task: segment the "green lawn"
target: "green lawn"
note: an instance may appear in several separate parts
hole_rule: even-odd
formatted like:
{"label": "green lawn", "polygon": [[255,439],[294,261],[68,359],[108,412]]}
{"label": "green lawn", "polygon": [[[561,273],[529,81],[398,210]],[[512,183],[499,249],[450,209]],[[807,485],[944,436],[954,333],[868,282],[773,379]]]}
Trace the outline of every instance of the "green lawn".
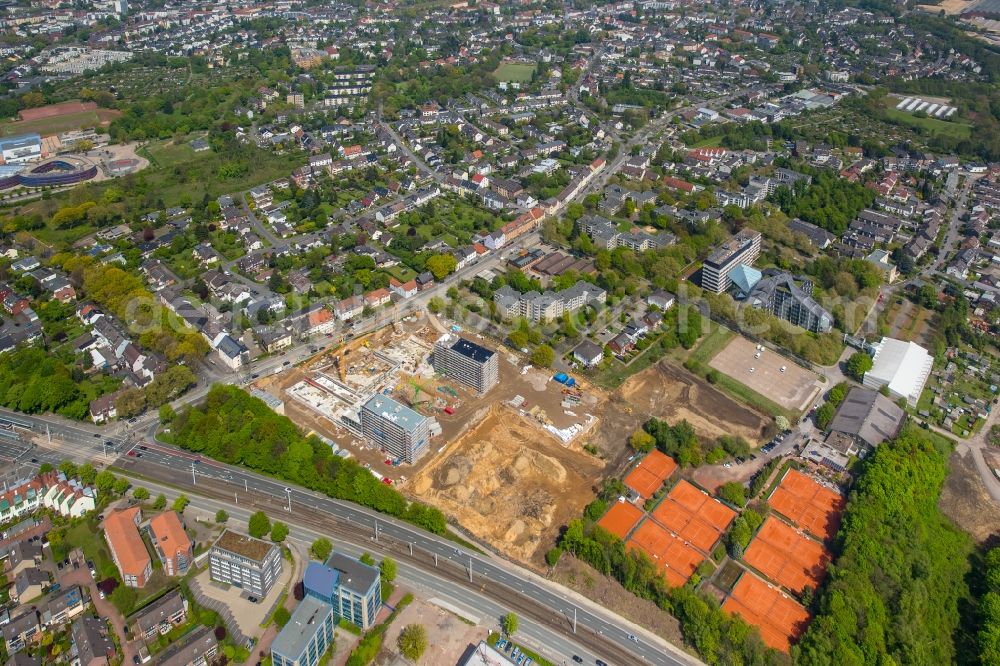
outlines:
{"label": "green lawn", "polygon": [[511,63],[503,63],[493,72],[493,76],[497,81],[526,83],[531,81],[536,68],[534,64]]}
{"label": "green lawn", "polygon": [[908,112],[893,108],[889,108],[885,110],[887,118],[896,123],[915,129],[919,129],[928,134],[937,135],[958,139],[967,139],[971,137],[972,128],[969,124],[926,117],[918,117]]}
{"label": "green lawn", "polygon": [[691,145],[692,148],[697,148],[720,147],[724,138],[723,134],[718,136],[708,137]]}
{"label": "green lawn", "polygon": [[64,543],[70,547],[80,547],[86,558],[94,562],[97,573],[100,578],[117,575],[117,570],[106,543],[103,538],[103,534],[91,520],[85,520],[67,529],[64,538]]}
{"label": "green lawn", "polygon": [[701,341],[689,357],[693,360],[706,365],[736,336],[736,333],[711,321],[710,322],[711,331]]}
{"label": "green lawn", "polygon": [[152,143],[143,148],[143,151],[150,160],[153,166],[162,167],[171,167],[177,164],[189,161],[195,158],[195,153],[188,143],[175,144],[172,140]]}

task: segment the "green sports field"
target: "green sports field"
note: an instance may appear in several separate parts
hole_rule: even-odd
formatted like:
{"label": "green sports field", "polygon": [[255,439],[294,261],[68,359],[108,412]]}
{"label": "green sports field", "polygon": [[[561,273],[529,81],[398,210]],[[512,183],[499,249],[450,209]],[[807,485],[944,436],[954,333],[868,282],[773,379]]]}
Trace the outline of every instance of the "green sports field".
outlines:
{"label": "green sports field", "polygon": [[532,64],[514,63],[503,63],[493,72],[493,76],[496,80],[504,82],[515,82],[526,83],[531,81],[536,66]]}

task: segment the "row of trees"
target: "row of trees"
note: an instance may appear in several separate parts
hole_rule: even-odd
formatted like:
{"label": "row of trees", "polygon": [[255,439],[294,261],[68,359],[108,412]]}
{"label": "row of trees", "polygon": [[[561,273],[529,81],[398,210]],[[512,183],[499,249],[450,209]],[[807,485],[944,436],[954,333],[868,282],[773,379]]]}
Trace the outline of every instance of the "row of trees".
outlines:
{"label": "row of trees", "polygon": [[638,431],[631,436],[630,443],[638,451],[650,451],[654,445],[661,451],[675,458],[681,466],[697,467],[704,462],[711,464],[719,463],[728,457],[737,458],[747,458],[750,454],[750,444],[740,436],[722,436],[716,442],[704,444],[700,441],[691,425],[685,419],[674,425],[654,417],[643,423],[643,431]]}
{"label": "row of trees", "polygon": [[817,598],[816,615],[793,654],[797,662],[821,665],[848,664],[954,664],[964,639],[960,630],[960,608],[970,594],[966,579],[972,546],[969,537],[957,529],[938,509],[938,499],[948,471],[949,445],[934,441],[934,435],[910,425],[893,441],[882,444],[865,463],[850,498],[834,548],[839,555],[829,571],[830,579]]}
{"label": "row of trees", "polygon": [[758,633],[737,616],[733,616],[723,611],[715,600],[688,587],[670,588],[656,565],[641,551],[626,549],[622,541],[596,525],[589,519],[579,519],[570,522],[560,541],[560,548],[571,553],[603,574],[614,578],[636,596],[651,601],[680,620],[682,631],[686,640],[695,648],[700,658],[709,664],[779,664],[781,657],[764,645]]}
{"label": "row of trees", "polygon": [[235,387],[216,385],[209,392],[202,406],[186,408],[173,418],[168,439],[185,449],[198,452],[230,464],[240,464],[256,471],[319,491],[336,498],[351,501],[403,519],[437,534],[446,533],[446,519],[438,509],[416,502],[408,502],[398,491],[380,482],[369,472],[354,461],[333,456],[329,446],[315,436],[304,437],[291,420],[272,411],[260,400]]}

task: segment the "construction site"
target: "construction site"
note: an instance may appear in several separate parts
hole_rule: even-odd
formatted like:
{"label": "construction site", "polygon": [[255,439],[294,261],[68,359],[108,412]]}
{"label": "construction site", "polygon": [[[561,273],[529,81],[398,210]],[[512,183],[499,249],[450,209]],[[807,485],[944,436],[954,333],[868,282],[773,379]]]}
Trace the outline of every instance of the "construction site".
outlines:
{"label": "construction site", "polygon": [[[513,559],[541,567],[545,551],[555,542],[560,527],[582,512],[606,473],[605,467],[626,456],[627,435],[652,415],[674,421],[687,418],[703,438],[736,432],[754,440],[765,428],[767,420],[675,366],[660,364],[640,373],[612,396],[568,375],[532,367],[519,355],[427,314],[412,316],[369,335],[335,344],[296,366],[255,382],[257,386],[282,399],[288,417],[329,444],[337,455],[354,458],[385,483],[398,485],[403,493],[438,507],[465,529]],[[375,399],[392,399],[393,409],[404,410],[409,421],[429,422],[429,442],[409,464],[367,435],[362,423],[363,408]],[[483,348],[477,353],[494,354],[499,380],[483,393],[435,371],[431,359],[436,343],[456,334]],[[650,495],[674,469],[673,459],[659,460],[652,456],[643,490]],[[675,565],[685,580],[706,554],[696,549],[700,556]],[[719,536],[717,525],[695,540],[702,546]],[[634,516],[621,516],[625,534],[635,529]]]}
{"label": "construction site", "polygon": [[[366,449],[365,444],[356,440],[361,437],[359,413],[364,403],[375,394],[384,395],[435,421],[436,451],[482,417],[489,405],[507,404],[567,445],[589,429],[597,419],[589,413],[599,400],[579,387],[570,388],[551,382],[551,373],[527,366],[517,357],[500,350],[500,383],[483,396],[455,381],[436,373],[429,360],[435,341],[448,332],[432,317],[410,317],[391,327],[323,350],[300,365],[258,381],[255,385],[284,398],[289,417],[320,435],[347,447],[354,455]],[[475,340],[479,335],[469,333],[468,338]]]}

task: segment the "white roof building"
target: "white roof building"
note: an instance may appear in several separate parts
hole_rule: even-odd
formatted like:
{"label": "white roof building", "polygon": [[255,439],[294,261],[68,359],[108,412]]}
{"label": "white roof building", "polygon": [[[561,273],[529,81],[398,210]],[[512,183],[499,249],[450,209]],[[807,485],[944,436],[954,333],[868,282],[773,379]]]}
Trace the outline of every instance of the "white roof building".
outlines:
{"label": "white roof building", "polygon": [[916,405],[933,366],[933,358],[926,349],[912,342],[883,337],[876,347],[872,369],[864,375],[864,386],[877,390],[887,384],[890,396],[894,398],[904,398],[912,406]]}

